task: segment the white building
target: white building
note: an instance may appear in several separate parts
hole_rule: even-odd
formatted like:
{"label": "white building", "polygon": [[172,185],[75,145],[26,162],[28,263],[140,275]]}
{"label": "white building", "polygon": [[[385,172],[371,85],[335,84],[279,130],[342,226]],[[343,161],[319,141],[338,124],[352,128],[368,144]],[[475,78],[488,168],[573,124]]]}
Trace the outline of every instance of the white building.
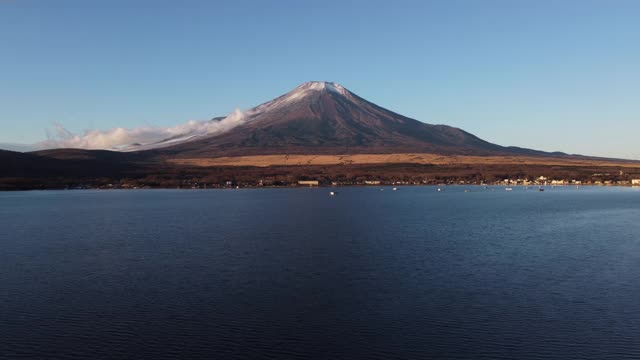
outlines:
{"label": "white building", "polygon": [[319,181],[317,180],[299,180],[298,183],[299,185],[312,186],[317,186],[319,185]]}

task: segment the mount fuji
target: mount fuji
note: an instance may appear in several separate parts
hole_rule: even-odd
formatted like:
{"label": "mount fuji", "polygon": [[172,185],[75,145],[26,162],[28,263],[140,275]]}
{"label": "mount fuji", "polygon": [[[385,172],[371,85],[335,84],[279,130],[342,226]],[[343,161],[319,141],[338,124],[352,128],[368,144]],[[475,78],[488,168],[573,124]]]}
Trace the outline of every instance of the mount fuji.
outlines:
{"label": "mount fuji", "polygon": [[[449,155],[551,155],[544,152],[513,147],[503,147],[483,140],[463,130],[445,125],[431,125],[401,115],[381,107],[364,99],[337,83],[314,81],[302,84],[284,95],[239,114],[232,114],[234,127],[222,132],[196,134],[192,133],[137,148],[131,146],[128,150],[148,150],[153,149],[162,154],[184,157],[239,156],[250,155],[289,154],[376,154],[416,152]],[[225,118],[217,118],[211,121],[225,122]]]}

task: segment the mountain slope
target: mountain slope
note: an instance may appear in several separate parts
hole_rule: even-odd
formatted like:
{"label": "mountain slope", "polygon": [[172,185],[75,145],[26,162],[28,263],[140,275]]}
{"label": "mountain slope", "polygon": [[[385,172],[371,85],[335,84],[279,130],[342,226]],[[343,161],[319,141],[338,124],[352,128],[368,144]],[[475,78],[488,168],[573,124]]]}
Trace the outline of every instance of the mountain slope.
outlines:
{"label": "mountain slope", "polygon": [[395,113],[365,100],[336,83],[326,82],[307,82],[286,94],[245,112],[241,124],[226,132],[164,148],[157,151],[163,154],[181,157],[200,157],[281,154],[345,154],[368,153],[398,153],[417,152],[464,155],[482,155],[549,154],[532,150],[504,147],[490,143],[460,129],[444,125],[430,125]]}
{"label": "mountain slope", "polygon": [[125,173],[140,167],[140,156],[133,156],[117,152],[100,150],[57,149],[28,153],[0,150],[0,177],[58,177],[111,176]]}

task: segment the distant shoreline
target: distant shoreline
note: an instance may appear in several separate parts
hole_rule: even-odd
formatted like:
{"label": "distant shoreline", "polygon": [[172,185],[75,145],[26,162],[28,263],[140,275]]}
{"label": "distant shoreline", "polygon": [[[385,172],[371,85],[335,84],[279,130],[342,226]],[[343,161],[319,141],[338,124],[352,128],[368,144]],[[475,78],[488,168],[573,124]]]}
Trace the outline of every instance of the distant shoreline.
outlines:
{"label": "distant shoreline", "polygon": [[524,190],[550,189],[557,188],[614,188],[636,188],[640,189],[640,185],[618,184],[594,185],[596,184],[580,185],[516,185],[494,184],[438,184],[404,184],[400,185],[396,184],[362,185],[358,183],[353,185],[329,185],[307,186],[284,185],[282,186],[250,186],[230,187],[184,188],[162,187],[145,187],[123,188],[94,188],[90,187],[78,188],[42,188],[20,189],[0,189],[1,192],[54,191],[125,191],[156,190],[179,190],[183,191],[208,190],[222,190],[227,191],[253,189],[257,190],[280,189],[307,189],[311,190],[316,189],[347,188],[369,188],[373,189],[386,188],[428,187],[437,188],[465,187],[486,188],[524,188]]}
{"label": "distant shoreline", "polygon": [[221,158],[148,158],[137,155],[108,152],[64,152],[38,155],[4,152],[0,167],[0,190],[62,189],[69,188],[169,188],[280,187],[298,186],[298,181],[313,181],[323,186],[342,185],[352,186],[381,184],[392,185],[437,185],[442,184],[531,186],[542,185],[632,185],[640,180],[640,162],[578,157],[553,157],[549,158],[500,156],[442,155],[421,153],[332,155],[268,155]]}

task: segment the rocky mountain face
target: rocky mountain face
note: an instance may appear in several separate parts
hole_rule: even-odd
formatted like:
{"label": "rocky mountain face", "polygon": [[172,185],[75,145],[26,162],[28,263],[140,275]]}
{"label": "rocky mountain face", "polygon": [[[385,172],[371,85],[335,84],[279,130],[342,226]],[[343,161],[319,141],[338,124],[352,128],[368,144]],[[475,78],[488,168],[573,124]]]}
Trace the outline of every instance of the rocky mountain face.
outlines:
{"label": "rocky mountain face", "polygon": [[182,157],[200,157],[281,154],[346,154],[369,153],[401,153],[424,152],[451,155],[503,155],[526,154],[532,155],[545,153],[525,149],[504,147],[490,143],[460,129],[444,125],[431,125],[398,114],[365,100],[337,83],[327,82],[307,82],[284,95],[242,113],[242,118],[238,125],[225,132],[154,150],[163,154]]}

